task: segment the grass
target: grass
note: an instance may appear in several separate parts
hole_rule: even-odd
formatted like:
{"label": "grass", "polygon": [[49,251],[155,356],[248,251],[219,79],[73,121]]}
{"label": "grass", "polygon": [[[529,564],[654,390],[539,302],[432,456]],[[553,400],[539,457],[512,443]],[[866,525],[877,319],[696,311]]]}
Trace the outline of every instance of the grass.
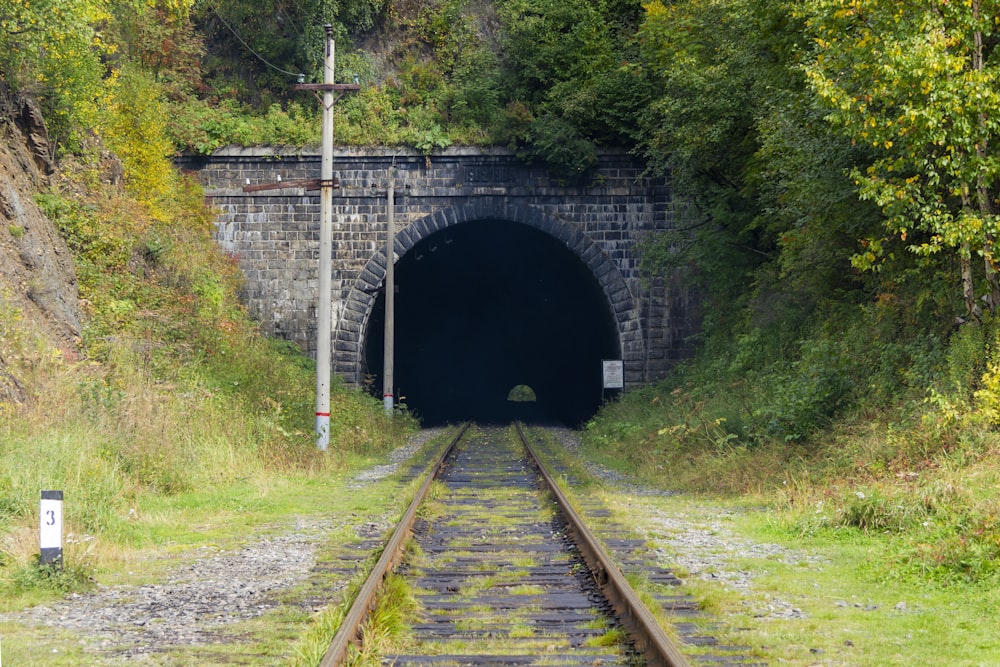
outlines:
{"label": "grass", "polygon": [[[99,177],[100,165],[81,156],[68,158],[53,190],[37,200],[67,239],[75,258],[87,323],[77,344],[54,340],[21,309],[17,295],[0,288],[0,612],[12,612],[101,585],[136,585],[160,581],[170,567],[191,557],[199,547],[236,548],[251,536],[288,529],[296,517],[367,517],[391,510],[400,491],[387,481],[360,490],[346,487],[350,475],[402,443],[415,424],[405,417],[386,418],[378,401],[333,383],[330,452],[317,452],[312,423],[315,377],[312,362],[285,343],[264,338],[237,301],[241,280],[234,261],[211,240],[211,212],[203,207],[203,192],[182,177],[171,181],[176,189],[156,206],[149,206]],[[279,657],[307,621],[292,601],[240,627],[241,636],[200,648],[176,649],[164,662],[228,663],[251,647],[262,656]],[[0,620],[3,656],[11,664],[93,664],[101,658],[82,653],[80,638],[41,626],[27,626]],[[66,571],[54,578],[36,568],[39,490],[62,489],[65,498],[64,555]],[[344,541],[352,536],[335,532],[330,539]]]}
{"label": "grass", "polygon": [[410,589],[405,577],[390,573],[383,583],[376,600],[375,607],[362,627],[360,647],[352,656],[348,664],[357,667],[382,664],[380,656],[390,648],[408,644],[411,640],[410,628],[408,622],[420,609],[419,603]]}
{"label": "grass", "polygon": [[[84,568],[85,576],[96,576],[103,585],[140,585],[160,582],[167,572],[198,556],[198,547],[212,546],[214,551],[238,549],[246,540],[289,529],[288,523],[312,516],[318,518],[341,517],[341,525],[325,532],[318,556],[320,562],[334,557],[344,546],[357,539],[351,517],[362,523],[379,514],[399,512],[400,484],[391,479],[347,492],[351,472],[371,462],[355,457],[342,470],[321,477],[310,475],[288,476],[271,484],[264,490],[246,488],[218,496],[211,494],[176,496],[151,505],[141,521],[148,521],[150,529],[146,547],[119,551],[119,558],[103,561],[100,566]],[[300,601],[312,599],[319,590],[339,590],[347,584],[340,573],[323,573],[321,569],[296,588],[281,593],[281,604],[260,617],[228,625],[217,642],[203,646],[178,647],[161,656],[162,664],[229,664],[239,656],[257,661],[283,662],[290,659],[295,664],[316,664],[307,660],[295,662],[297,655],[321,654],[339,622],[341,612],[336,603],[343,593],[333,595],[329,609],[315,617],[301,607]],[[81,653],[79,637],[43,626],[29,626],[0,622],[0,635],[9,664],[100,664],[99,658]],[[13,607],[47,601],[63,592],[36,583],[22,594],[6,601]],[[50,653],[61,657],[50,663]]]}
{"label": "grass", "polygon": [[[961,492],[940,476],[909,489],[881,490],[878,501],[837,490],[827,499],[816,499],[820,487],[810,486],[808,495],[814,502],[803,506],[806,489],[721,497],[695,493],[637,498],[626,493],[606,493],[619,518],[624,517],[646,534],[651,545],[668,553],[660,561],[669,567],[674,558],[684,556],[685,546],[673,546],[671,534],[693,528],[720,539],[712,560],[715,564],[693,573],[674,568],[685,584],[675,592],[693,594],[705,611],[724,625],[708,631],[723,642],[746,646],[770,664],[868,666],[930,664],[947,658],[948,664],[974,666],[1000,664],[1000,644],[996,614],[1000,599],[992,574],[972,577],[967,568],[944,576],[929,566],[922,557],[914,561],[913,548],[939,538],[941,528],[926,524],[928,507],[937,507],[945,523],[954,523],[953,512],[961,513],[986,491],[974,484]],[[750,582],[746,589],[724,583],[729,572],[744,572]],[[781,555],[740,549],[741,544],[778,545]],[[907,498],[933,499],[935,488],[945,495],[940,503],[922,502],[919,509],[905,504]],[[653,517],[668,516],[678,523],[664,529]],[[870,480],[868,489],[882,488]],[[976,540],[969,534],[965,545]]]}
{"label": "grass", "polygon": [[146,548],[197,542],[196,525],[241,526],[248,520],[266,520],[306,499],[293,500],[287,486],[336,477],[340,471],[397,446],[414,425],[410,419],[387,420],[375,400],[336,384],[332,388],[331,452],[317,452],[312,431],[313,363],[285,343],[264,338],[237,300],[241,279],[235,263],[212,240],[211,214],[198,187],[179,175],[167,180],[172,190],[154,205],[101,178],[99,156],[67,156],[50,192],[38,195],[37,202],[65,237],[74,256],[87,323],[76,345],[54,340],[20,308],[17,294],[0,289],[0,592],[0,608],[11,609],[33,602],[32,586],[18,586],[11,577],[34,557],[39,489],[59,489],[65,493],[65,532],[81,539],[66,554],[100,573]]}
{"label": "grass", "polygon": [[624,630],[620,628],[613,628],[608,630],[603,634],[597,637],[587,640],[586,645],[596,647],[615,647],[624,645],[629,640]]}
{"label": "grass", "polygon": [[[974,666],[1000,664],[996,546],[997,486],[1000,456],[980,438],[965,450],[960,447],[932,453],[924,442],[899,444],[899,427],[848,421],[811,450],[782,444],[760,445],[755,448],[665,445],[659,442],[662,426],[646,423],[635,413],[627,430],[619,422],[629,405],[620,405],[591,429],[601,432],[635,430],[621,442],[583,433],[585,459],[614,468],[645,485],[681,493],[636,496],[592,481],[571,485],[575,502],[603,502],[613,509],[613,522],[636,527],[651,549],[665,554],[657,560],[684,580],[684,586],[664,592],[693,595],[707,615],[722,624],[704,629],[725,644],[739,645],[769,664],[871,666],[938,663]],[[674,536],[689,531],[710,555],[695,558],[696,570],[691,573],[677,563],[690,556],[691,541],[675,543]],[[656,587],[639,577],[629,577],[642,598],[655,606]],[[543,435],[541,446],[547,458],[567,462]],[[587,478],[578,464],[569,466],[573,477]],[[725,583],[738,580],[745,574],[746,586]],[[669,609],[657,615],[669,624]]]}
{"label": "grass", "polygon": [[820,563],[786,563],[771,561],[738,562],[753,569],[757,595],[781,596],[803,610],[806,618],[754,623],[752,618],[736,618],[737,623],[747,623],[760,646],[770,646],[773,655],[792,664],[807,664],[813,652],[802,649],[820,649],[829,659],[857,665],[893,665],[928,664],[928,659],[947,658],[950,665],[1000,664],[1000,641],[996,641],[998,627],[995,612],[1000,599],[994,586],[932,585],[918,577],[902,576],[890,570],[894,538],[881,534],[868,535],[852,530],[823,532],[804,537],[775,524],[773,519],[756,513],[739,518],[746,535],[762,540],[769,539],[820,557]]}

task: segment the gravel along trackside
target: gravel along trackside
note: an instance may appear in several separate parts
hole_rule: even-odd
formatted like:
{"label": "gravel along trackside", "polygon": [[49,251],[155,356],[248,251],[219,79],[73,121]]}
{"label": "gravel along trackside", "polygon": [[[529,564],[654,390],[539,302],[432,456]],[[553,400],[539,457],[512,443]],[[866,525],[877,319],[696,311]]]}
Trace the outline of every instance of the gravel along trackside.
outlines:
{"label": "gravel along trackside", "polygon": [[[687,576],[717,583],[746,594],[754,593],[753,574],[733,566],[733,555],[738,553],[741,558],[754,558],[798,564],[804,563],[812,567],[822,565],[822,560],[810,554],[773,544],[755,542],[738,537],[725,526],[726,520],[733,518],[733,510],[713,508],[711,517],[679,516],[667,513],[646,500],[651,497],[677,494],[669,491],[657,490],[637,485],[620,474],[579,457],[580,447],[579,435],[569,428],[547,429],[560,445],[583,462],[589,474],[601,480],[610,487],[621,490],[628,498],[621,510],[634,518],[633,528],[653,546],[658,560],[685,571]],[[805,618],[805,613],[789,601],[769,595],[766,601],[754,605],[753,613],[757,618],[772,619]]]}
{"label": "gravel along trackside", "polygon": [[70,595],[58,603],[31,608],[19,614],[24,621],[80,634],[86,652],[132,662],[144,655],[172,648],[199,646],[225,642],[229,629],[239,622],[260,616],[281,603],[276,595],[306,581],[315,561],[316,543],[336,527],[333,521],[307,520],[296,522],[294,530],[252,540],[238,549],[226,550],[215,547],[201,547],[183,556],[184,564],[172,570],[163,582],[138,586],[98,586],[95,591]]}
{"label": "gravel along trackside", "polygon": [[[254,619],[289,601],[285,594],[308,581],[316,568],[342,570],[341,581],[325,581],[324,588],[290,602],[307,612],[317,611],[338,599],[337,593],[347,586],[355,567],[379,544],[392,519],[387,516],[295,517],[285,526],[271,526],[232,549],[206,545],[173,557],[180,563],[168,569],[162,581],[143,585],[98,586],[93,591],[68,595],[63,600],[4,615],[3,620],[50,628],[56,633],[76,633],[85,654],[93,656],[93,664],[186,664],[183,659],[171,660],[162,653],[172,650],[175,655],[183,655],[185,650],[225,644],[238,664],[274,664],[274,657],[262,658],[240,654],[241,623]],[[383,480],[399,470],[426,442],[441,434],[439,429],[427,429],[413,436],[404,446],[391,453],[387,463],[359,472],[346,486],[358,488]],[[354,534],[361,540],[354,549],[346,549],[341,562],[317,562],[319,547],[335,532]],[[60,651],[54,639],[52,652]]]}

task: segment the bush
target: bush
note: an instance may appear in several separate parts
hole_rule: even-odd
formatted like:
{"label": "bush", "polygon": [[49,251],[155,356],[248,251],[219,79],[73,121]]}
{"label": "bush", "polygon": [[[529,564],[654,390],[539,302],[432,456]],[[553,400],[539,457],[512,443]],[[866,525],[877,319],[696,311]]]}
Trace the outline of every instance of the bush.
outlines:
{"label": "bush", "polygon": [[773,383],[770,399],[752,415],[755,421],[762,424],[766,435],[789,441],[798,441],[830,423],[831,419],[851,402],[854,383],[849,362],[835,343],[828,340],[811,340],[803,343],[801,358],[793,363],[789,371],[768,381]]}
{"label": "bush", "polygon": [[170,161],[175,150],[166,133],[167,108],[161,99],[162,89],[148,74],[134,66],[126,65],[118,70],[108,79],[101,107],[104,116],[100,124],[102,138],[106,146],[121,160],[126,186],[135,199],[157,210],[158,204],[173,192],[177,175]]}
{"label": "bush", "polygon": [[293,101],[286,105],[272,104],[264,114],[256,113],[232,100],[224,100],[217,103],[192,98],[174,107],[166,130],[176,149],[207,155],[227,145],[249,145],[300,146],[319,143],[321,128],[319,105],[315,108]]}
{"label": "bush", "polygon": [[918,505],[908,504],[897,498],[889,499],[878,489],[869,489],[852,493],[839,518],[838,524],[847,527],[853,527],[864,532],[899,532],[913,526],[927,517],[926,509]]}
{"label": "bush", "polygon": [[52,564],[42,564],[38,561],[15,568],[11,573],[6,586],[10,595],[16,595],[30,591],[46,591],[62,594],[83,592],[94,588],[94,580],[92,574],[92,568],[85,563],[67,563],[60,567]]}

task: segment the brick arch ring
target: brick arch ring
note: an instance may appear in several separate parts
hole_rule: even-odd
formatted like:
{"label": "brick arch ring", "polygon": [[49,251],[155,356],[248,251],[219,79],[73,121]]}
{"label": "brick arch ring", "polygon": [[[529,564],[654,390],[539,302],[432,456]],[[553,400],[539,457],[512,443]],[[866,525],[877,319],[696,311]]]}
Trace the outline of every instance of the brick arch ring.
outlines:
{"label": "brick arch ring", "polygon": [[[633,295],[619,269],[594,241],[568,223],[547,215],[532,207],[508,204],[505,199],[492,200],[486,199],[460,206],[441,210],[418,220],[397,231],[394,247],[395,257],[402,257],[423,239],[455,225],[485,220],[498,220],[526,225],[539,230],[563,242],[591,271],[601,287],[617,327],[619,350],[626,370],[642,368],[645,347],[639,324],[639,311]],[[384,249],[370,258],[352,286],[337,324],[333,346],[333,370],[351,385],[360,386],[364,364],[364,343],[365,329],[386,271],[386,258]]]}

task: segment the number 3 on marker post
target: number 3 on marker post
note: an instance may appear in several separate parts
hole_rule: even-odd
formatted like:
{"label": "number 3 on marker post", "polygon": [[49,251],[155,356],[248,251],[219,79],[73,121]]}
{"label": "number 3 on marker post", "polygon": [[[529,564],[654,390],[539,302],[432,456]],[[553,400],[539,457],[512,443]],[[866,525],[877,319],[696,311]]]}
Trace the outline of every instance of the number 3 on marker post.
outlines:
{"label": "number 3 on marker post", "polygon": [[45,564],[51,564],[62,565],[63,500],[63,491],[42,491],[40,509],[40,563]]}

